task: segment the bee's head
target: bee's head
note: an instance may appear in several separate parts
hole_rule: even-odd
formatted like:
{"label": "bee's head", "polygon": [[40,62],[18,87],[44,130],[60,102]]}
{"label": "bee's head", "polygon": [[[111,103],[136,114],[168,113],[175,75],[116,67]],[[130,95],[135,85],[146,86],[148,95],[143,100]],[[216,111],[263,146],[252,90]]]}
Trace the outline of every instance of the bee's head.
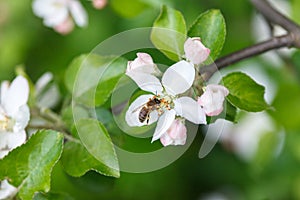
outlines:
{"label": "bee's head", "polygon": [[160,104],[161,103],[161,99],[160,101],[159,99],[155,97],[154,100],[156,104]]}

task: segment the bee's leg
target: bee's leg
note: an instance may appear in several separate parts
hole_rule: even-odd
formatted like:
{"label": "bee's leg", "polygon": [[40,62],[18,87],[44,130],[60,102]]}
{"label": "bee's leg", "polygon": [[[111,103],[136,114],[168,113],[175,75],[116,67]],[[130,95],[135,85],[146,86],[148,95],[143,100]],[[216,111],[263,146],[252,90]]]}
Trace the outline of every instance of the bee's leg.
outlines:
{"label": "bee's leg", "polygon": [[146,123],[148,126],[150,118],[150,113],[148,113],[146,119]]}

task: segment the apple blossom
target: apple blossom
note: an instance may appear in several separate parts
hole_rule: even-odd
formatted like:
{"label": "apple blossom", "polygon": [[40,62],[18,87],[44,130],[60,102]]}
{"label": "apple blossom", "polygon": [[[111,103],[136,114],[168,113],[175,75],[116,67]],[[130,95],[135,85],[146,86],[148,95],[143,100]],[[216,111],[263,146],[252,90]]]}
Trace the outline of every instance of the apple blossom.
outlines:
{"label": "apple blossom", "polygon": [[202,43],[199,37],[192,37],[194,38],[189,38],[185,41],[184,46],[184,50],[186,59],[194,64],[198,65],[199,64],[205,61],[208,57],[210,53],[210,49],[206,48]]}
{"label": "apple blossom", "polygon": [[[158,121],[155,131],[153,135],[152,142],[162,137],[172,125],[175,118],[175,116],[180,116],[196,124],[206,124],[206,117],[204,112],[200,105],[196,101],[189,97],[184,96],[179,98],[178,95],[184,93],[192,86],[195,76],[195,70],[193,65],[185,61],[179,61],[166,70],[162,77],[161,83],[158,78],[150,74],[144,73],[139,73],[132,71],[126,73],[142,90],[154,93],[152,94],[142,95],[135,99],[128,109],[125,117],[126,121],[129,126],[141,126],[150,124]],[[139,119],[140,112],[144,106],[147,106],[147,102],[156,97],[161,103],[149,111],[149,120],[141,121]]]}
{"label": "apple blossom", "polygon": [[178,119],[175,119],[169,129],[160,137],[160,140],[163,145],[163,146],[174,145],[184,145],[186,141],[187,135],[187,130],[182,120]]}
{"label": "apple blossom", "polygon": [[220,114],[223,110],[223,101],[224,103],[225,98],[229,93],[228,89],[222,85],[210,84],[211,85],[207,85],[204,93],[198,98],[198,102],[203,108],[207,116],[215,116]]}
{"label": "apple blossom", "polygon": [[[29,94],[29,88],[27,80],[21,76],[17,76],[10,86],[7,81],[2,82],[1,86],[0,97],[0,159],[6,156],[10,151],[24,143],[26,139],[26,133],[24,129],[27,125],[29,120],[29,109],[27,105],[27,102]],[[18,190],[5,180],[0,183],[0,199],[5,199],[10,198],[15,195]]]}
{"label": "apple blossom", "polygon": [[[32,5],[34,13],[38,16],[42,18],[45,26],[52,27],[58,32],[63,34],[67,34],[69,32],[73,29],[73,20],[78,26],[83,27],[87,25],[88,21],[86,12],[78,0],[35,0]],[[71,17],[74,18],[72,21]]]}
{"label": "apple blossom", "polygon": [[107,4],[107,0],[93,0],[92,5],[93,3],[94,8],[99,9],[99,10],[104,8]]}
{"label": "apple blossom", "polygon": [[152,58],[149,54],[145,53],[137,53],[137,58],[136,58],[132,61],[128,61],[126,72],[130,72],[132,71],[144,73],[147,73],[155,75],[160,75],[161,73],[159,69],[157,67]]}

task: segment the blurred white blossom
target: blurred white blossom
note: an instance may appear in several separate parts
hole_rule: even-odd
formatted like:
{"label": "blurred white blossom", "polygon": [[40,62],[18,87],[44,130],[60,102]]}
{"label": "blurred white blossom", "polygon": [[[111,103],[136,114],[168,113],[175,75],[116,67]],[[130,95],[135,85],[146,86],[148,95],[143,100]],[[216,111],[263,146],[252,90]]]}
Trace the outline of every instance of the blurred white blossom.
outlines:
{"label": "blurred white blossom", "polygon": [[73,19],[78,26],[83,27],[88,24],[88,19],[86,11],[78,0],[34,0],[32,5],[34,14],[42,18],[45,26],[51,27],[58,32],[62,34],[66,34],[72,31],[74,26]]}

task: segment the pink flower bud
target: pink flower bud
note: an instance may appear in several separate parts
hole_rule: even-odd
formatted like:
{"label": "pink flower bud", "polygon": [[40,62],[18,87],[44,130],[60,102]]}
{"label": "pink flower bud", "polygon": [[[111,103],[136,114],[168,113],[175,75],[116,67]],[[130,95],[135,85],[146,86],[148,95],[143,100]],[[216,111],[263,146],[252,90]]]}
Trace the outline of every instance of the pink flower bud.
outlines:
{"label": "pink flower bud", "polygon": [[225,87],[221,85],[209,84],[211,85],[207,85],[205,92],[198,98],[198,102],[203,108],[207,116],[216,116],[220,114],[223,110],[223,103],[225,99],[225,98],[229,93],[228,89]]}
{"label": "pink flower bud", "polygon": [[95,8],[100,10],[104,8],[107,4],[107,0],[93,0],[93,3],[92,1],[94,8]]}
{"label": "pink flower bud", "polygon": [[67,35],[68,34],[72,31],[74,27],[74,23],[72,19],[70,17],[65,20],[65,21],[58,25],[54,27],[54,30],[59,33],[63,35]]}
{"label": "pink flower bud", "polygon": [[194,38],[189,38],[185,41],[184,46],[184,50],[187,61],[188,60],[194,64],[199,64],[205,61],[208,57],[210,53],[210,50],[203,45],[199,37],[192,37]]}
{"label": "pink flower bud", "polygon": [[184,145],[186,142],[187,134],[187,130],[185,126],[182,121],[183,120],[175,119],[169,129],[161,136],[160,140],[163,145],[163,146],[174,145]]}
{"label": "pink flower bud", "polygon": [[156,75],[161,73],[153,61],[152,57],[149,54],[145,53],[137,53],[137,58],[136,58],[132,61],[128,61],[126,73],[127,72],[133,71],[138,72],[147,73]]}

